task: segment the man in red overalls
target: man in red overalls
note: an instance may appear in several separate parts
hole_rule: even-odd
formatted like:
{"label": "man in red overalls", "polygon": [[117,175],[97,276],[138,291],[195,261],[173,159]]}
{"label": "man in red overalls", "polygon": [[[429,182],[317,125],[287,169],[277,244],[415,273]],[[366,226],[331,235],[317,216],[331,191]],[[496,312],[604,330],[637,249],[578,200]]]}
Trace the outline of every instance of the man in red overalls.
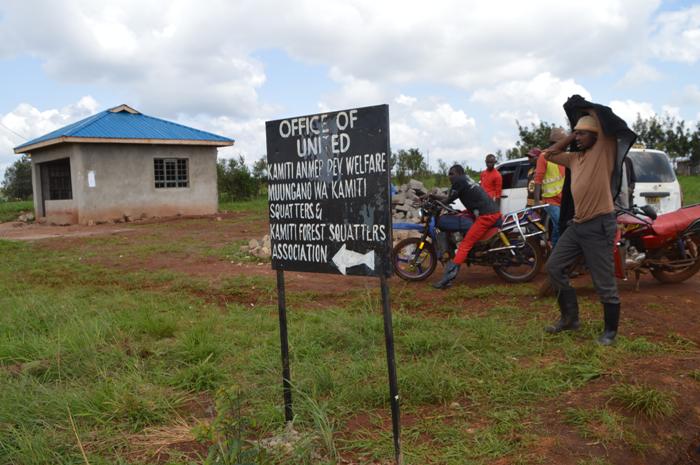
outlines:
{"label": "man in red overalls", "polygon": [[502,177],[499,171],[495,167],[497,160],[495,155],[491,154],[486,156],[485,162],[487,167],[488,168],[480,173],[480,185],[486,192],[491,199],[498,204],[502,194]]}
{"label": "man in red overalls", "polygon": [[466,261],[470,251],[473,247],[483,236],[501,217],[499,210],[494,201],[485,191],[482,187],[466,175],[464,168],[460,165],[454,165],[449,169],[448,176],[452,185],[448,196],[445,202],[449,204],[457,199],[461,201],[465,207],[473,213],[476,219],[466,235],[459,245],[454,260],[446,263],[443,278],[432,286],[441,289],[449,287],[458,274],[460,265]]}

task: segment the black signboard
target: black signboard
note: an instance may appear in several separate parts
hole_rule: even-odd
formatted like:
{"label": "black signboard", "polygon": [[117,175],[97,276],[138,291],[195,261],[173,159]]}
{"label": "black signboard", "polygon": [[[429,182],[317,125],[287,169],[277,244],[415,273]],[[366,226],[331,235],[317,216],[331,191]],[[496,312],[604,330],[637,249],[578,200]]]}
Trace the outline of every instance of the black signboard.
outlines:
{"label": "black signboard", "polygon": [[387,105],[374,106],[270,121],[266,123],[268,174],[268,194],[272,269],[280,270],[331,273],[348,275],[389,276],[391,272],[390,256],[391,238],[389,113]]}

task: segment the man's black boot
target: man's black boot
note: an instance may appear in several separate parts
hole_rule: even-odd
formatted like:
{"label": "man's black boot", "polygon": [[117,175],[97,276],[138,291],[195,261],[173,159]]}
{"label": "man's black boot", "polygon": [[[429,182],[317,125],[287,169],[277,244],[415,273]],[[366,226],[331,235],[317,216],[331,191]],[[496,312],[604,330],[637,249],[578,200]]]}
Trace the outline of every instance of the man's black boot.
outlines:
{"label": "man's black boot", "polygon": [[550,326],[546,327],[545,330],[548,333],[553,334],[568,330],[578,330],[580,325],[579,320],[579,310],[575,291],[572,287],[572,289],[559,290],[558,300],[561,316],[559,321]]}
{"label": "man's black boot", "polygon": [[432,286],[437,289],[445,289],[450,286],[452,282],[456,277],[459,271],[460,266],[456,264],[451,260],[445,265],[443,276],[440,281],[436,282]]}
{"label": "man's black boot", "polygon": [[598,344],[607,346],[614,344],[618,328],[620,313],[620,303],[604,303],[604,331],[598,340]]}

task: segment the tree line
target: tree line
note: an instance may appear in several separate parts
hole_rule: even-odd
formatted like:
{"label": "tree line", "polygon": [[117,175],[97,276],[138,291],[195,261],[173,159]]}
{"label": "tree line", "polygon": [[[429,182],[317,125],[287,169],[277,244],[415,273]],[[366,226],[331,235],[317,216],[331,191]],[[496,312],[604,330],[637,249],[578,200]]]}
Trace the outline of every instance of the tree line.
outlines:
{"label": "tree line", "polygon": [[[644,145],[648,149],[654,149],[663,151],[673,159],[681,157],[688,157],[692,164],[700,164],[700,122],[696,123],[695,127],[688,127],[685,121],[669,115],[643,118],[638,114],[636,119],[631,127],[638,137],[636,143]],[[516,120],[518,128],[518,140],[513,147],[505,151],[498,150],[496,154],[500,159],[511,159],[525,157],[528,151],[535,147],[544,148],[552,144],[548,140],[550,132],[556,125],[548,122],[541,122],[537,125],[533,123],[528,126],[522,125]]]}
{"label": "tree line", "polygon": [[[693,164],[700,163],[700,121],[690,128],[685,122],[669,115],[644,118],[638,115],[631,127],[638,135],[637,143],[645,144],[646,148],[662,150],[672,158],[688,157]],[[225,201],[231,201],[248,199],[264,193],[267,176],[266,156],[262,156],[250,168],[245,162],[242,156],[235,158],[217,160],[217,180],[220,198]],[[443,160],[438,160],[436,169],[429,167],[423,154],[418,148],[408,148],[392,153],[390,159],[392,175],[396,183],[403,183],[412,178],[434,178],[436,185],[444,185],[447,181],[447,172],[450,165]],[[530,149],[536,147],[543,148],[549,146],[549,133],[556,124],[544,122],[538,124],[522,125],[517,120],[518,138],[514,146],[504,151],[499,150],[494,153],[501,160],[525,157]],[[32,197],[31,164],[28,156],[24,155],[6,170],[0,189],[0,200],[26,200]],[[469,175],[478,179],[478,172],[467,167],[467,163],[463,163]]]}

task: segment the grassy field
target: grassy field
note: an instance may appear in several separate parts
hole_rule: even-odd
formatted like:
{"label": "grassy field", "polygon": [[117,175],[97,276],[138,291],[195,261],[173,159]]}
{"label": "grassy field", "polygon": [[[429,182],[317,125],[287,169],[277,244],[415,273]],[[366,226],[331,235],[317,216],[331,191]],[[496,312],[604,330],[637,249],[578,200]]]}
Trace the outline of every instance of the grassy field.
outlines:
{"label": "grassy field", "polygon": [[677,176],[680,183],[683,194],[683,201],[684,205],[689,205],[696,204],[700,203],[700,176],[697,175],[693,176]]}
{"label": "grassy field", "polygon": [[30,199],[30,201],[4,202],[0,202],[0,222],[4,222],[11,221],[15,220],[21,213],[26,212],[33,212],[33,203]]}
{"label": "grassy field", "polygon": [[[229,245],[203,243],[202,233],[260,216],[264,201],[221,206],[245,215],[205,224],[196,233],[197,220],[139,226],[138,236],[119,235],[33,244],[0,241],[0,449],[0,463],[17,465],[60,464],[164,464],[217,463],[302,464],[387,463],[392,456],[383,332],[377,288],[287,291],[296,419],[294,425],[300,435],[290,450],[264,452],[255,441],[284,432],[281,396],[279,342],[274,275],[246,273],[208,278],[170,269],[141,269],[138,264],[164,256],[197,261],[226,256]],[[533,285],[458,286],[448,293],[421,295],[425,290],[394,282],[392,290],[398,371],[404,424],[402,434],[406,464],[436,464],[543,463],[537,447],[549,439],[542,430],[551,415],[564,415],[563,426],[598,444],[628,447],[643,454],[652,438],[636,415],[664,419],[677,412],[674,393],[620,380],[597,404],[571,405],[559,414],[547,409],[562,394],[574,392],[642,357],[679,352],[677,339],[651,341],[643,337],[622,337],[614,351],[590,343],[599,329],[598,307],[588,298],[582,299],[583,329],[579,334],[546,338],[541,327],[556,312],[554,300],[533,301]],[[575,463],[609,464],[600,456]],[[691,344],[683,354],[697,355]]]}

